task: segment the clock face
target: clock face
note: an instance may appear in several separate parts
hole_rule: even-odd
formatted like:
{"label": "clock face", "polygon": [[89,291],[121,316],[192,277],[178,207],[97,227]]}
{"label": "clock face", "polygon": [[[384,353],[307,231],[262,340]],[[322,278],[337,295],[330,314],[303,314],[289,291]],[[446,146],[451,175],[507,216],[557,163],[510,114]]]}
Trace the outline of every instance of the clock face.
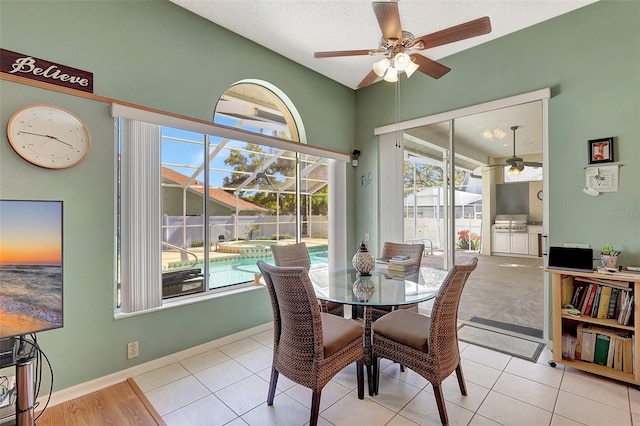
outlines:
{"label": "clock face", "polygon": [[85,124],[76,116],[70,112],[58,107],[49,105],[32,105],[19,110],[10,118],[7,130],[9,141],[15,151],[23,158],[31,163],[44,168],[58,169],[71,167],[81,162],[89,153],[91,146],[91,136]]}
{"label": "clock face", "polygon": [[541,189],[539,192],[538,190],[537,197],[538,199],[542,201],[543,199],[543,192]]}

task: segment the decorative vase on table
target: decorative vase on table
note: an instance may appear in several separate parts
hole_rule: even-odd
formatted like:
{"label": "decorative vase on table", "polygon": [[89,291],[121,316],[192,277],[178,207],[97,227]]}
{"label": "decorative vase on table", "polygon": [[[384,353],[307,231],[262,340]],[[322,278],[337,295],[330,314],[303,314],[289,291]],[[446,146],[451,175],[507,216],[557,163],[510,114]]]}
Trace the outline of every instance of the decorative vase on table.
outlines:
{"label": "decorative vase on table", "polygon": [[359,274],[364,276],[368,276],[375,266],[375,260],[371,254],[368,250],[366,244],[362,241],[357,251],[353,257],[352,262],[354,268]]}
{"label": "decorative vase on table", "polygon": [[368,276],[359,276],[353,284],[352,292],[358,300],[366,302],[370,299],[375,292],[375,285]]}

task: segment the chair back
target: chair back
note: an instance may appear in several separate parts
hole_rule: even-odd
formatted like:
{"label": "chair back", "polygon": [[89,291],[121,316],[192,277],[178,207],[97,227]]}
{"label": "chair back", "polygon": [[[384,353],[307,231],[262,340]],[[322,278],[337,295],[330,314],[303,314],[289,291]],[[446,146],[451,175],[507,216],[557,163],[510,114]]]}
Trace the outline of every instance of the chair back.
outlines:
{"label": "chair back", "polygon": [[409,256],[409,258],[415,262],[415,266],[419,269],[423,255],[424,249],[424,244],[421,243],[417,244],[406,244],[389,242],[385,242],[382,249],[381,258],[390,258],[394,256]]}
{"label": "chair back", "polygon": [[317,379],[313,366],[314,362],[320,361],[324,356],[323,343],[322,321],[319,306],[314,289],[306,270],[302,267],[280,267],[271,265],[259,260],[257,264],[263,275],[269,291],[274,311],[274,363],[277,370],[298,383],[308,387],[312,387]]}
{"label": "chair back", "polygon": [[277,296],[275,290],[272,279],[270,273],[260,264],[266,264],[261,260],[256,263],[261,272],[268,290],[271,302],[273,314],[274,328],[274,359],[277,355],[278,348],[280,336],[281,324],[280,313]]}
{"label": "chair back", "polygon": [[272,245],[271,248],[274,260],[275,266],[290,267],[295,266],[304,267],[308,271],[309,271],[311,263],[306,243],[302,242],[301,243],[282,245]]}
{"label": "chair back", "polygon": [[442,371],[452,371],[457,367],[459,360],[459,353],[457,331],[458,308],[462,292],[469,276],[476,268],[478,260],[476,256],[465,265],[454,265],[449,271],[436,297],[432,308],[428,341],[429,352],[437,358]]}

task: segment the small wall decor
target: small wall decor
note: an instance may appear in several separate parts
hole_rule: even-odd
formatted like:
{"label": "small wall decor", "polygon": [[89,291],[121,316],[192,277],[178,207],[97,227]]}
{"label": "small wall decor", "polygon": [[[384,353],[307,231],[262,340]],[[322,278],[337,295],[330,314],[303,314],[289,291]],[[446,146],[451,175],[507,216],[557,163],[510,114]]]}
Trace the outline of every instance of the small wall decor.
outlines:
{"label": "small wall decor", "polygon": [[614,162],[613,137],[606,137],[608,138],[594,139],[588,141],[588,152],[589,164],[593,164],[610,162]]}

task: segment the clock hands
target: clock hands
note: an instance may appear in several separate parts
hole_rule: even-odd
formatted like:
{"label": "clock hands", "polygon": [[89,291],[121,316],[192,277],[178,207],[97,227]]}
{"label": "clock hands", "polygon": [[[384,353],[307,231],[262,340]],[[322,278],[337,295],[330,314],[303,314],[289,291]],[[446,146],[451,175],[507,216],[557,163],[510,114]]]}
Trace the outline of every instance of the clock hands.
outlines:
{"label": "clock hands", "polygon": [[20,131],[17,133],[21,133],[39,136],[48,138],[53,139],[66,145],[70,147],[73,147],[73,145],[66,142],[62,140],[57,137],[49,135],[36,133],[24,131]]}

